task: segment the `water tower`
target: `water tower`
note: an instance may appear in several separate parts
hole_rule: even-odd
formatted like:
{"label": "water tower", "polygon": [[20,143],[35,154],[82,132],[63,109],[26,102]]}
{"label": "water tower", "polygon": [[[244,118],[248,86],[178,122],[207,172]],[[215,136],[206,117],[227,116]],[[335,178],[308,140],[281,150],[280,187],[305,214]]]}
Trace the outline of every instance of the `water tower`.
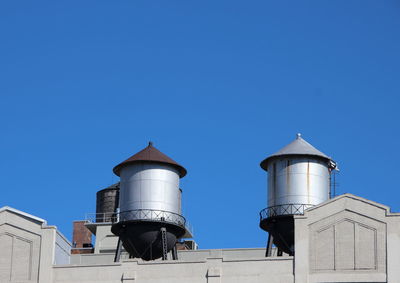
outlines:
{"label": "water tower", "polygon": [[290,255],[294,255],[294,220],[293,216],[297,214],[303,214],[305,209],[322,203],[330,198],[330,177],[331,173],[336,167],[336,163],[329,157],[315,148],[302,138],[298,133],[296,139],[292,142],[274,154],[271,155],[261,162],[260,166],[268,172],[268,207],[264,209],[260,212],[260,227],[269,233],[267,248],[267,256],[271,255],[272,243],[276,246],[279,252],[284,252]]}
{"label": "water tower", "polygon": [[149,260],[160,258],[166,259],[169,251],[174,250],[177,239],[185,235],[185,219],[181,214],[181,190],[179,184],[180,179],[186,175],[186,169],[154,147],[151,142],[146,148],[114,167],[113,172],[120,177],[119,210],[118,221],[112,225],[112,232],[120,238],[119,247],[121,242],[126,251],[133,257]]}
{"label": "water tower", "polygon": [[119,206],[119,182],[106,188],[101,190],[96,193],[96,222],[104,223],[111,222],[115,219],[117,210]]}

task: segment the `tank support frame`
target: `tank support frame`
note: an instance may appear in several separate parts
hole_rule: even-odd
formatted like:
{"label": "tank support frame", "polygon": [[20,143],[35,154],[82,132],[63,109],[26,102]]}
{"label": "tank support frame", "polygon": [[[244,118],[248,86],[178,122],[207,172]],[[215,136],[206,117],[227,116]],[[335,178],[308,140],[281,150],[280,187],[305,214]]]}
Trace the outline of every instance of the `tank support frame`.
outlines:
{"label": "tank support frame", "polygon": [[173,260],[178,260],[177,248],[176,244],[175,244],[172,250],[172,256]]}
{"label": "tank support frame", "polygon": [[[265,257],[271,257],[272,255],[273,243],[273,239],[274,239],[271,233],[268,233],[268,237],[266,251]],[[277,256],[281,256],[283,255],[283,251],[277,247]]]}
{"label": "tank support frame", "polygon": [[[165,226],[160,229],[160,233],[162,245],[163,254],[162,256],[162,260],[167,260],[168,258],[167,238],[167,230]],[[119,262],[120,260],[121,255],[122,251],[122,242],[120,237],[118,237],[118,241],[117,246],[115,253],[114,262]],[[175,244],[172,250],[172,257],[173,261],[178,259],[177,250],[176,244]],[[131,259],[131,254],[130,257]]]}
{"label": "tank support frame", "polygon": [[266,255],[264,256],[268,257],[271,257],[272,255],[273,238],[273,236],[269,233],[268,233],[268,237],[266,251]]}
{"label": "tank support frame", "polygon": [[120,260],[122,249],[122,242],[120,237],[118,237],[118,241],[116,250],[114,260],[114,262],[119,262]]}

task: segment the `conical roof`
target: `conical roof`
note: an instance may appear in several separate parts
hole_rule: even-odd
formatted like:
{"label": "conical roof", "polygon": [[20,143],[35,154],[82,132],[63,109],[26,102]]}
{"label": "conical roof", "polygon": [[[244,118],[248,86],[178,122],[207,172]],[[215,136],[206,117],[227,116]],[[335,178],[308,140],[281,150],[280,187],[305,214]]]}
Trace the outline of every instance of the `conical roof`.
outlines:
{"label": "conical roof", "polygon": [[98,193],[111,190],[119,190],[120,188],[120,182],[118,182],[116,183],[111,185],[105,188],[98,191],[97,193]]}
{"label": "conical roof", "polygon": [[331,158],[320,151],[313,146],[302,138],[301,134],[297,134],[297,135],[296,139],[289,144],[287,145],[277,152],[271,155],[261,162],[260,165],[264,170],[267,170],[269,161],[274,158],[276,157],[292,155],[311,156],[322,158],[327,160],[327,161],[331,160]]}
{"label": "conical roof", "polygon": [[156,148],[149,141],[149,145],[145,148],[113,168],[113,172],[119,177],[121,168],[129,164],[140,162],[148,162],[161,163],[171,165],[178,169],[180,177],[184,177],[187,173],[186,169],[175,161],[166,155],[161,152]]}

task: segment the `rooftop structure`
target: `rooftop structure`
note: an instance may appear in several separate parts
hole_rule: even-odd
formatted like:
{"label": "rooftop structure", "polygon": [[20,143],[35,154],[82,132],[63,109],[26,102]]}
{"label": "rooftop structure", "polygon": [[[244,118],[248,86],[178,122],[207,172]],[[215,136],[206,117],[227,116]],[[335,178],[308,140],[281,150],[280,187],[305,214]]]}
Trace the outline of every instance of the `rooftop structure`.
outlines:
{"label": "rooftop structure", "polygon": [[[400,262],[400,213],[391,213],[389,207],[347,193],[304,211],[304,214],[295,216],[295,256],[277,256],[275,249],[270,257],[265,257],[265,249],[182,250],[178,252],[178,260],[161,260],[149,261],[123,256],[119,262],[114,262],[114,251],[70,255],[68,251],[71,245],[54,227],[46,225],[37,218],[13,209],[0,209],[0,282],[80,283],[106,282],[111,283],[130,282],[153,283],[185,283],[190,282],[207,283],[251,283],[274,282],[286,283],[327,282],[399,282],[400,272],[398,266]],[[98,236],[95,241],[102,241]]]}
{"label": "rooftop structure", "polygon": [[260,212],[260,227],[269,233],[266,255],[269,256],[273,245],[277,246],[278,250],[294,256],[295,249],[294,246],[294,215],[303,214],[305,209],[312,207],[329,199],[331,195],[330,190],[331,173],[336,167],[335,162],[325,154],[318,150],[302,138],[300,134],[297,134],[296,139],[282,149],[263,160],[259,166],[268,172],[268,207],[264,209]]}
{"label": "rooftop structure", "polygon": [[[123,198],[117,197],[122,189],[128,194],[138,188],[129,184],[130,180],[148,180],[142,177],[144,172],[153,181],[154,170],[171,170],[160,175],[167,176],[173,173],[173,181],[186,175],[179,164],[163,158],[155,159],[154,154],[160,156],[151,145],[118,166],[117,172],[121,177],[121,182],[99,191],[97,195],[97,211],[104,217],[95,214],[82,221],[74,221],[74,238],[72,244],[53,226],[48,226],[45,220],[9,207],[0,208],[0,282],[53,283],[113,283],[128,282],[151,283],[266,283],[375,282],[400,282],[400,213],[392,213],[387,206],[350,194],[329,198],[326,181],[330,171],[334,169],[331,159],[298,136],[295,141],[263,161],[261,165],[269,174],[268,196],[269,211],[259,224],[274,236],[266,255],[265,248],[243,249],[198,249],[194,240],[180,240],[174,245],[175,253],[162,254],[161,258],[138,256],[130,251],[130,245],[118,246],[118,235],[112,234],[112,226],[121,222],[120,212],[124,212]],[[164,219],[143,218],[122,219],[128,225],[149,221],[151,230],[157,224],[166,224]],[[294,197],[305,203],[304,199],[309,200],[310,206],[289,210],[296,206],[289,206]],[[152,231],[160,237],[152,238],[163,246],[161,226]],[[291,222],[285,229],[278,229],[277,225],[285,222],[289,217]],[[132,242],[144,246],[129,234],[123,241]],[[90,246],[92,233],[95,237],[94,246]],[[135,176],[132,172],[139,173],[138,178],[130,178]],[[296,187],[300,188],[301,194],[296,193]],[[294,242],[288,246],[287,238]],[[324,200],[314,196],[323,195]],[[139,157],[147,154],[147,159]],[[171,209],[180,209],[173,205]]]}

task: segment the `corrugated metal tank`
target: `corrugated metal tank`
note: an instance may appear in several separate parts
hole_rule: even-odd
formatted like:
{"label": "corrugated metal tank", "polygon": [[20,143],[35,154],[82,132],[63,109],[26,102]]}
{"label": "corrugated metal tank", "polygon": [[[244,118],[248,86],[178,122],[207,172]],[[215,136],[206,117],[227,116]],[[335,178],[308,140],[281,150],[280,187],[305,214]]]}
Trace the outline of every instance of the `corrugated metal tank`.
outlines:
{"label": "corrugated metal tank", "polygon": [[96,195],[96,222],[112,222],[112,218],[115,217],[115,213],[119,205],[119,198],[120,184],[116,183],[111,186],[97,192]]}
{"label": "corrugated metal tank", "polygon": [[291,156],[293,157],[278,158],[271,160],[268,165],[268,207],[286,204],[299,204],[316,205],[329,199],[330,183],[329,179],[330,175],[327,161],[310,157],[301,157]]}
{"label": "corrugated metal tank", "polygon": [[336,166],[335,162],[329,157],[315,148],[307,142],[298,134],[295,140],[274,154],[271,155],[261,162],[260,166],[268,172],[268,197],[267,201],[268,207],[264,209],[260,212],[260,227],[268,232],[273,239],[273,243],[281,250],[291,255],[294,255],[294,222],[293,215],[299,214],[303,214],[306,209],[330,199],[330,176],[331,172]]}
{"label": "corrugated metal tank", "polygon": [[[145,209],[164,211],[181,214],[180,194],[181,194],[179,187],[179,174],[177,169],[172,166],[164,164],[138,163],[127,165],[127,166],[121,169],[120,174],[121,181],[120,185],[121,189],[120,196],[120,208],[121,216],[126,211]],[[122,220],[129,220],[127,217]]]}
{"label": "corrugated metal tank", "polygon": [[[132,257],[137,257],[146,260],[152,260],[163,256],[174,247],[178,238],[184,235],[186,230],[185,225],[185,219],[181,214],[181,191],[179,185],[180,178],[186,176],[186,169],[155,148],[150,142],[148,146],[144,149],[118,165],[114,169],[114,173],[120,177],[120,210],[118,222],[113,224],[112,228],[112,232],[120,238],[124,247]],[[162,235],[165,236],[165,244],[163,248]]]}

